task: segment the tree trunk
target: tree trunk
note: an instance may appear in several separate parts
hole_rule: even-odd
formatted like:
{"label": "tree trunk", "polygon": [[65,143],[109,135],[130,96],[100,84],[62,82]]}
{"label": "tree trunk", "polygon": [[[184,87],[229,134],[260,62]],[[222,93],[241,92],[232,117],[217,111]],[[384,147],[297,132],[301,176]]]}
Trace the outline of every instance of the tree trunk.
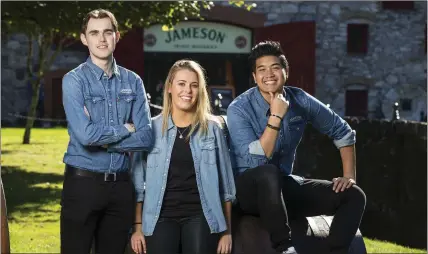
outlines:
{"label": "tree trunk", "polygon": [[41,82],[44,76],[44,72],[48,70],[57,56],[62,50],[66,37],[62,39],[54,52],[49,57],[48,52],[54,36],[52,30],[50,33],[46,33],[38,36],[38,44],[39,54],[38,58],[39,64],[39,68],[35,73],[32,68],[33,56],[32,57],[33,52],[32,41],[33,37],[30,33],[28,44],[29,48],[29,52],[27,62],[27,71],[29,76],[36,76],[36,80],[32,81],[32,95],[31,104],[27,116],[26,124],[23,139],[23,144],[29,144],[31,135],[31,128],[33,127],[36,115],[36,111],[38,103]]}
{"label": "tree trunk", "polygon": [[40,80],[39,78],[35,81],[36,83],[32,85],[33,89],[31,103],[27,116],[28,117],[26,123],[24,135],[23,140],[23,144],[29,144],[30,142],[31,130],[34,124],[38,102],[40,90]]}

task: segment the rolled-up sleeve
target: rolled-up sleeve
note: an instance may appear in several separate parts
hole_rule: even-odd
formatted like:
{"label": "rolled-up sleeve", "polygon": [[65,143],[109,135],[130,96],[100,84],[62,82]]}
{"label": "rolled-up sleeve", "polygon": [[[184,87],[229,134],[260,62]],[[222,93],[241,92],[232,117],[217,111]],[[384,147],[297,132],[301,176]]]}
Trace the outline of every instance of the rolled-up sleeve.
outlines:
{"label": "rolled-up sleeve", "polygon": [[356,143],[356,132],[352,129],[348,123],[328,107],[324,104],[312,96],[307,93],[307,99],[306,104],[307,106],[308,118],[314,127],[322,133],[327,135],[334,140],[333,142],[337,148],[339,148],[352,145]]}
{"label": "rolled-up sleeve", "polygon": [[342,138],[338,140],[335,140],[333,141],[336,147],[339,148],[352,145],[356,143],[356,134],[355,130],[352,130]]}
{"label": "rolled-up sleeve", "polygon": [[216,142],[218,147],[217,152],[217,156],[219,163],[218,171],[219,169],[220,189],[221,197],[224,202],[230,201],[231,202],[235,201],[236,197],[236,190],[235,186],[233,170],[232,171],[231,161],[226,140],[219,126],[215,126],[214,132],[216,137]]}
{"label": "rolled-up sleeve", "polygon": [[268,163],[269,158],[267,158],[259,140],[248,118],[244,114],[241,110],[234,106],[230,106],[227,111],[227,117],[228,125],[230,136],[230,140],[231,148],[236,160],[238,167],[243,165],[239,161],[244,161],[247,167],[252,168],[262,165],[264,165]]}
{"label": "rolled-up sleeve", "polygon": [[132,156],[131,173],[133,182],[135,187],[136,195],[136,201],[138,202],[142,202],[144,201],[145,189],[145,180],[146,166],[147,168],[146,162],[144,158],[144,152],[133,152]]}
{"label": "rolled-up sleeve", "polygon": [[262,147],[260,140],[259,139],[254,141],[249,144],[249,153],[251,154],[265,156],[265,153]]}

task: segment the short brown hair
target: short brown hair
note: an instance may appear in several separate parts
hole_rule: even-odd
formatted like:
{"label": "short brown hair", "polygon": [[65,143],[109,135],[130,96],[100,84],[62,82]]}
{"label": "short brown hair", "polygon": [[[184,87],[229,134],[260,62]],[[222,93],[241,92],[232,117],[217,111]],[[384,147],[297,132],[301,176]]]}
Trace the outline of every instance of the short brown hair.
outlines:
{"label": "short brown hair", "polygon": [[93,10],[86,14],[86,15],[83,20],[83,23],[81,29],[81,33],[84,34],[85,34],[87,27],[88,23],[91,18],[96,19],[109,18],[111,21],[113,28],[114,32],[117,32],[118,30],[118,23],[114,15],[114,14],[107,10],[101,9],[95,9],[97,10]]}

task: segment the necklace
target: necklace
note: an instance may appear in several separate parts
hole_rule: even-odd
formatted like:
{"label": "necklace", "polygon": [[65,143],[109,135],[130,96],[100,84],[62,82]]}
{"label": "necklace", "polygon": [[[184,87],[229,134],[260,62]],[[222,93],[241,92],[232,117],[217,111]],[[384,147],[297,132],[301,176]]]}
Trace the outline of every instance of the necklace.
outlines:
{"label": "necklace", "polygon": [[187,132],[186,131],[190,126],[191,125],[187,126],[181,133],[178,127],[177,126],[177,130],[180,134],[179,138],[181,139],[185,138],[183,137],[183,133]]}

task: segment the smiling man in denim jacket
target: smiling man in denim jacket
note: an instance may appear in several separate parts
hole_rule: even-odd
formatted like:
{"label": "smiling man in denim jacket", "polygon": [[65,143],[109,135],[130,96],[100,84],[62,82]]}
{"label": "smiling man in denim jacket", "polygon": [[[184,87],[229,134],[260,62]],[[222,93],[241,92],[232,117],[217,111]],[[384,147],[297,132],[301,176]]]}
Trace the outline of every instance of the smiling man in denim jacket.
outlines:
{"label": "smiling man in denim jacket", "polygon": [[[284,85],[290,70],[279,43],[268,41],[259,43],[253,48],[249,58],[256,86],[251,88],[236,98],[228,108],[227,118],[230,135],[231,150],[235,160],[237,198],[241,209],[247,213],[260,215],[263,224],[270,234],[273,247],[280,253],[296,253],[290,235],[290,229],[287,220],[298,216],[335,215],[328,238],[328,242],[331,253],[346,253],[359,226],[365,206],[365,193],[356,185],[355,146],[355,133],[345,121],[322,103],[301,89]],[[341,155],[343,167],[343,175],[330,181],[303,178],[295,175],[291,175],[296,151],[307,123],[311,123],[317,130],[333,139]],[[285,204],[285,210],[282,202],[281,191]]]}
{"label": "smiling man in denim jacket", "polygon": [[150,113],[145,91],[141,78],[133,72],[117,65],[113,57],[113,52],[119,39],[118,24],[113,14],[105,10],[94,10],[87,14],[83,21],[81,36],[82,43],[88,47],[90,55],[86,62],[67,73],[63,79],[63,102],[68,124],[70,140],[64,159],[66,166],[61,205],[61,253],[89,253],[94,238],[96,253],[123,253],[127,243],[129,230],[132,226],[134,210],[134,188],[128,172],[130,160],[128,152],[147,150],[151,147],[153,142]]}

